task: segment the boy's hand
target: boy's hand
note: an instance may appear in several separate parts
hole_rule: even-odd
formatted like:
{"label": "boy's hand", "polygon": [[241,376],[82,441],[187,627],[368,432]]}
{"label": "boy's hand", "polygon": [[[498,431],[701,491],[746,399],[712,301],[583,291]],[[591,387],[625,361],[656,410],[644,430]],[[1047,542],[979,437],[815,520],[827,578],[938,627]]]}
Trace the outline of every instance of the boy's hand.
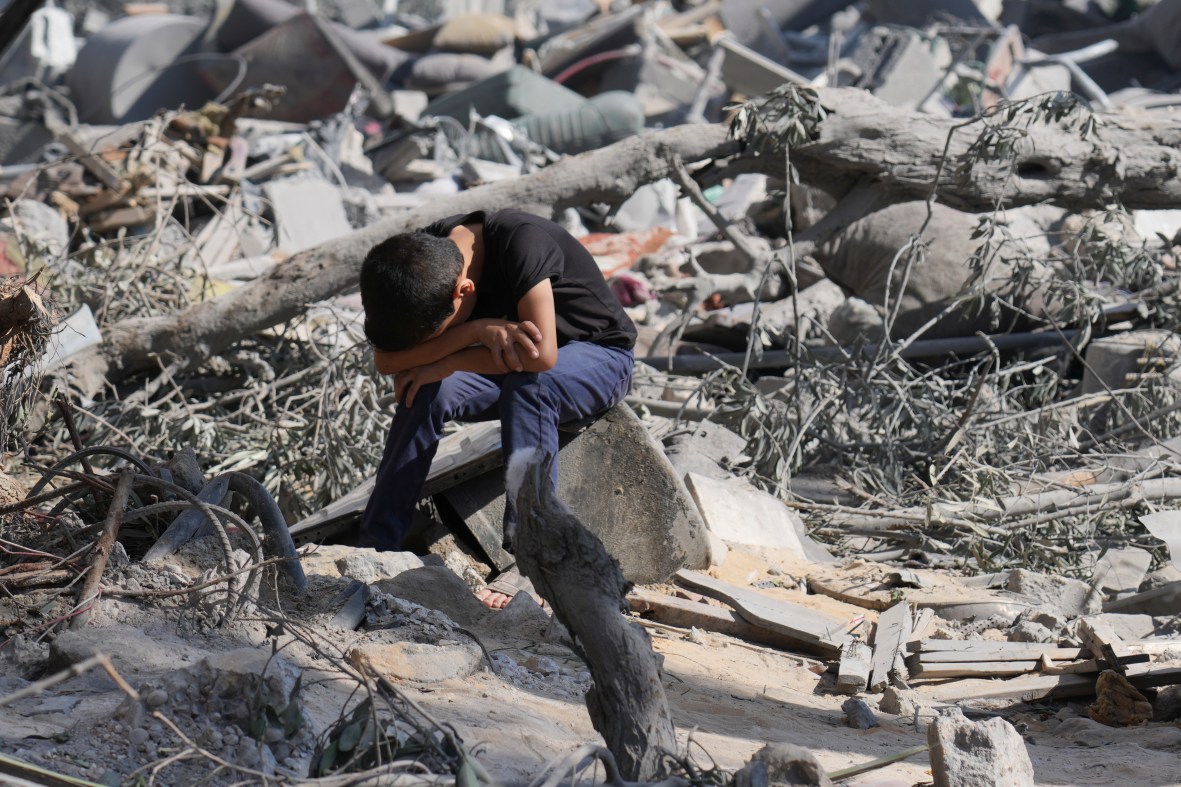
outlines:
{"label": "boy's hand", "polygon": [[482,325],[479,332],[479,342],[489,349],[497,366],[506,372],[511,371],[520,372],[525,370],[519,353],[524,352],[532,359],[539,357],[538,345],[542,340],[542,333],[532,322],[526,320],[519,323],[497,321]]}
{"label": "boy's hand", "polygon": [[395,400],[407,407],[411,407],[418,392],[421,387],[443,380],[453,372],[443,361],[413,367],[396,373],[394,381],[395,385]]}

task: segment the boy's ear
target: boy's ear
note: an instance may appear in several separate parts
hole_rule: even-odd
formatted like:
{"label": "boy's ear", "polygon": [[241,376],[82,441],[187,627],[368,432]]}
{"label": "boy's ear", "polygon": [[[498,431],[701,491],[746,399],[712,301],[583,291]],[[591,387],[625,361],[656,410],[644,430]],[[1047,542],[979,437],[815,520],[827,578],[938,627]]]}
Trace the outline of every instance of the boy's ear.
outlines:
{"label": "boy's ear", "polygon": [[475,282],[467,278],[460,278],[456,284],[453,298],[459,298],[474,292],[476,288]]}

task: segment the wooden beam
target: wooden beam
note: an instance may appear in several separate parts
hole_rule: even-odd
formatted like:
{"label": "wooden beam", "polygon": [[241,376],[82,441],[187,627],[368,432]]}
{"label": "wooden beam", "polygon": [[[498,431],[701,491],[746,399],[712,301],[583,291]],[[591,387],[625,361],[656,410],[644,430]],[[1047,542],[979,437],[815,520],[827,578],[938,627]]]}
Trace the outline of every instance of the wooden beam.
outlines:
{"label": "wooden beam", "polygon": [[1078,633],[1079,637],[1095,657],[1105,660],[1109,667],[1121,673],[1125,673],[1127,665],[1151,661],[1148,653],[1137,653],[1128,648],[1110,625],[1099,618],[1081,618],[1078,623]]}
{"label": "wooden beam", "polygon": [[695,571],[681,570],[674,576],[679,584],[728,604],[748,621],[799,640],[801,649],[825,658],[836,658],[848,637],[841,623],[809,608],[748,589],[729,584]]}
{"label": "wooden beam", "polygon": [[894,669],[897,654],[905,653],[905,644],[912,630],[912,612],[909,602],[903,600],[880,615],[876,630],[869,688],[873,692],[888,685],[890,674]]}
{"label": "wooden beam", "polygon": [[751,623],[732,610],[695,601],[671,596],[642,588],[634,588],[628,595],[627,600],[630,610],[646,618],[662,624],[682,628],[696,628],[738,638],[750,642],[788,651],[797,650],[801,644],[799,640]]}
{"label": "wooden beam", "polygon": [[919,687],[915,690],[925,700],[953,703],[969,699],[1011,699],[1019,701],[1032,701],[1087,696],[1093,696],[1096,678],[1092,675],[1063,674],[1059,675],[1029,675],[1006,680],[968,679]]}

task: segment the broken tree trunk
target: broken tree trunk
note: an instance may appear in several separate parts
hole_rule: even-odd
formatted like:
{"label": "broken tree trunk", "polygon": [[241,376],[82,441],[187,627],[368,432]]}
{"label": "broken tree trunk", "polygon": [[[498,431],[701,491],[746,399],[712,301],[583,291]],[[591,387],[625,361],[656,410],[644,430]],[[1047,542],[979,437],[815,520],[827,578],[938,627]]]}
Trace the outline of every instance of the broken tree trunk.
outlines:
{"label": "broken tree trunk", "polygon": [[[619,204],[641,186],[673,175],[675,158],[692,163],[741,155],[740,146],[722,125],[690,125],[639,135],[604,148],[566,159],[530,176],[488,184],[423,205],[299,254],[256,281],[175,315],[124,320],[108,329],[103,352],[111,368],[108,378],[116,381],[135,371],[158,368],[158,357],[181,353],[190,365],[197,364],[243,338],[298,316],[308,304],[328,298],[356,285],[360,262],[370,246],[390,236],[456,213],[514,207],[546,217],[569,207],[598,203]],[[937,195],[939,201],[964,210],[991,211],[999,200],[1010,206],[1047,202],[1073,208],[1100,207],[1116,199],[1128,208],[1181,207],[1181,128],[1167,116],[1143,116],[1106,116],[1100,131],[1084,141],[1076,130],[1056,125],[1035,125],[1018,145],[1016,163],[979,163],[966,173],[957,172],[953,162],[942,170]],[[965,154],[984,125],[898,110],[862,90],[831,88],[817,91],[826,116],[818,125],[818,139],[791,150],[791,160],[804,180],[840,196],[839,219],[822,223],[796,239],[799,257],[844,226],[883,204],[928,197],[945,150],[952,159]],[[739,165],[744,169],[784,177],[784,155],[774,139],[767,139],[761,156],[747,156]]]}
{"label": "broken tree trunk", "polygon": [[594,681],[586,700],[591,720],[617,762],[620,771],[628,781],[653,781],[662,776],[663,754],[676,751],[674,728],[662,684],[659,665],[645,631],[625,621],[626,597],[629,587],[616,560],[608,554],[602,544],[555,495],[549,480],[550,456],[543,465],[534,454],[517,453],[509,460],[508,487],[517,502],[518,522],[514,540],[519,567],[575,638]]}

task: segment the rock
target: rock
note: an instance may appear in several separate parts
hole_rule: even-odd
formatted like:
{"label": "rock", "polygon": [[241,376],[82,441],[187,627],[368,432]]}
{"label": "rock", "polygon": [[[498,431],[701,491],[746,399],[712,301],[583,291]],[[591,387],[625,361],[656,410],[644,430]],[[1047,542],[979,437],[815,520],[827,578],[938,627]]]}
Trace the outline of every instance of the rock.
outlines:
{"label": "rock", "polygon": [[692,430],[676,434],[665,442],[665,452],[668,459],[680,478],[691,472],[700,475],[721,480],[732,478],[732,473],[726,465],[741,463],[746,447],[746,440],[726,427],[711,421],[704,421],[694,424]]}
{"label": "rock", "polygon": [[1158,570],[1147,575],[1137,590],[1144,591],[1151,590],[1181,581],[1181,570],[1171,564],[1166,564]]}
{"label": "rock", "polygon": [[142,630],[123,624],[113,624],[99,628],[70,629],[59,634],[50,647],[48,668],[50,672],[59,671],[101,652],[111,657],[113,665],[125,676],[138,673],[153,673],[177,668],[196,658],[198,651],[176,640],[148,636]]}
{"label": "rock", "polygon": [[1016,623],[1010,630],[1008,634],[1008,641],[1015,642],[1048,643],[1056,641],[1055,633],[1042,624],[1027,620]]}
{"label": "rock", "polygon": [[1006,585],[1007,590],[1036,600],[1043,604],[1058,610],[1067,617],[1072,618],[1100,612],[1102,608],[1102,598],[1085,582],[1060,576],[1042,574],[1024,569],[1015,569],[1009,573]]}
{"label": "rock", "polygon": [[1110,670],[1106,670],[1100,674],[1096,686],[1096,700],[1088,709],[1088,715],[1093,720],[1106,725],[1116,727],[1141,725],[1153,720],[1153,707],[1142,694],[1117,672]]}
{"label": "rock", "polygon": [[941,716],[928,728],[932,777],[935,787],[994,787],[999,784],[1008,787],[1035,787],[1033,768],[1023,739],[1010,723],[1000,718],[991,718],[985,721],[973,722],[966,719],[958,712]]}
{"label": "rock", "polygon": [[134,745],[146,744],[150,738],[149,732],[145,729],[142,728],[132,729],[128,736],[128,741]]}
{"label": "rock", "polygon": [[[704,525],[679,475],[630,407],[621,404],[611,409],[591,426],[568,440],[559,452],[559,496],[620,563],[626,578],[637,583],[665,582],[680,568],[705,568],[709,557]],[[467,521],[476,515],[486,520],[486,527],[472,529],[483,531],[500,526],[504,507],[503,471],[493,471],[452,488],[442,495]],[[484,550],[489,553],[494,545],[488,544]]]}
{"label": "rock", "polygon": [[529,593],[517,593],[508,604],[497,613],[488,618],[489,627],[499,633],[501,638],[530,639],[543,639],[550,624],[550,616]]}
{"label": "rock", "polygon": [[55,713],[59,713],[68,714],[76,708],[81,701],[79,697],[66,695],[46,699],[37,706],[22,714],[28,716],[45,715]]}
{"label": "rock", "polygon": [[0,471],[0,506],[9,505],[19,502],[25,498],[27,494],[27,490],[17,480],[6,474]]}
{"label": "rock", "polygon": [[367,584],[394,577],[405,571],[421,567],[425,564],[419,557],[410,552],[381,552],[367,548],[354,548],[334,562],[341,576],[361,581]]}
{"label": "rock", "polygon": [[40,677],[45,670],[51,672],[58,671],[47,666],[47,661],[50,657],[51,651],[50,646],[42,642],[30,641],[23,635],[18,635],[9,640],[8,645],[0,651],[0,665],[4,674],[24,678]]}
{"label": "rock", "polygon": [[1042,607],[1028,610],[1019,616],[1018,622],[1027,621],[1039,624],[1055,634],[1066,628],[1068,621],[1057,609]]}
{"label": "rock", "polygon": [[437,682],[454,678],[468,677],[479,669],[484,660],[482,650],[473,642],[452,641],[447,643],[429,644],[410,642],[369,642],[352,648],[347,655],[348,662],[362,671],[396,680],[409,680],[421,682]]}
{"label": "rock", "polygon": [[161,689],[157,689],[148,693],[144,698],[144,703],[150,708],[157,708],[163,706],[168,702],[169,696],[167,692]]}
{"label": "rock", "polygon": [[[764,784],[787,785],[791,787],[831,787],[833,784],[816,758],[809,750],[791,744],[781,743],[770,743],[754,754],[750,762],[739,772],[747,775],[747,779],[740,779],[736,773],[736,783]],[[751,778],[755,772],[762,772],[763,779]]]}
{"label": "rock", "polygon": [[1158,690],[1157,695],[1152,704],[1154,722],[1171,722],[1181,720],[1181,686],[1166,686]]}
{"label": "rock", "polygon": [[464,582],[451,570],[443,566],[425,566],[404,572],[390,579],[384,579],[373,583],[379,590],[394,596],[434,610],[438,610],[461,626],[470,627],[480,625],[488,615],[494,614],[479,602]]}
{"label": "rock", "polygon": [[851,697],[843,702],[841,708],[845,712],[848,725],[855,729],[868,729],[880,726],[872,710],[863,700]]}
{"label": "rock", "polygon": [[908,718],[912,717],[919,704],[919,695],[914,690],[900,689],[887,685],[884,689],[879,702],[879,708],[883,713],[887,713]]}

